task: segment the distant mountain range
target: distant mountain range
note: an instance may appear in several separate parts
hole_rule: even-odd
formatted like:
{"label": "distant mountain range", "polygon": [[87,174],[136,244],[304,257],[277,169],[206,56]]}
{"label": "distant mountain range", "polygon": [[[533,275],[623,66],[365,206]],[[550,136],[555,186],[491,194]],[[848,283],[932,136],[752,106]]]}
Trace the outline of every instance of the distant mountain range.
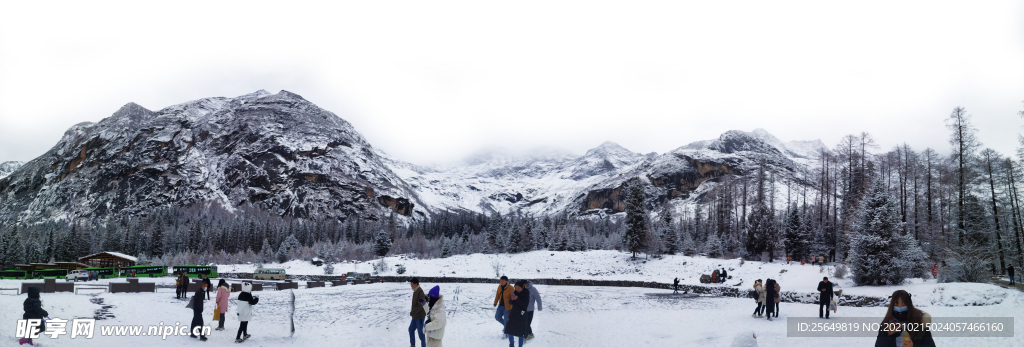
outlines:
{"label": "distant mountain range", "polygon": [[748,175],[760,160],[766,160],[771,171],[789,177],[805,169],[806,162],[825,147],[819,140],[783,142],[761,128],[750,132],[731,130],[714,139],[693,142],[664,154],[632,152],[610,141],[579,155],[555,149],[541,149],[519,156],[496,150],[486,151],[467,159],[464,164],[426,167],[404,162],[372,147],[348,122],[287,90],[274,94],[262,91],[234,98],[219,97],[196,100],[152,111],[131,102],[98,123],[81,123],[70,128],[52,149],[28,163],[10,162],[0,163],[0,223],[17,221],[29,223],[55,219],[96,218],[120,214],[141,215],[161,206],[219,205],[230,211],[245,207],[301,218],[380,218],[392,213],[413,218],[428,218],[441,211],[465,210],[486,213],[574,214],[613,213],[623,211],[622,183],[635,176],[651,182],[647,194],[651,203],[690,203],[722,177]]}

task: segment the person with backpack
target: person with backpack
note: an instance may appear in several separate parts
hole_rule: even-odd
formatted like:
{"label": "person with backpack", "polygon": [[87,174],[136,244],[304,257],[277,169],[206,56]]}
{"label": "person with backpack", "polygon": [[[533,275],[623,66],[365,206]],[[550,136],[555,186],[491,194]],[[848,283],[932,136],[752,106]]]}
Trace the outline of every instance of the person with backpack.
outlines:
{"label": "person with backpack", "polygon": [[527,322],[528,334],[525,340],[530,340],[534,338],[534,335],[532,329],[532,322],[535,310],[535,303],[536,305],[536,311],[542,311],[542,301],[539,292],[531,281],[527,280],[526,283],[526,288],[529,292],[530,296],[529,299],[529,303],[527,311]]}
{"label": "person with backpack", "polygon": [[503,325],[503,330],[509,318],[509,313],[512,308],[511,296],[514,289],[512,285],[510,287],[507,276],[501,276],[493,304],[496,308],[495,319]]}
{"label": "person with backpack", "polygon": [[204,301],[203,293],[206,289],[207,284],[204,282],[200,282],[199,287],[194,294],[190,304],[193,311],[193,318],[190,327],[190,337],[197,338],[196,331],[197,327],[199,332],[198,338],[202,341],[207,341],[207,337],[202,334],[203,326],[204,322],[202,317]]}
{"label": "person with backpack", "polygon": [[424,320],[427,314],[423,306],[428,301],[427,297],[420,286],[418,278],[414,277],[410,279],[410,284],[411,288],[414,292],[412,298],[412,304],[410,314],[412,320],[408,329],[411,347],[415,347],[415,334],[418,333],[422,347],[426,347],[427,341],[424,332]]}
{"label": "person with backpack", "polygon": [[[829,319],[829,311],[831,300],[834,294],[833,289],[833,284],[829,281],[827,277],[824,277],[822,281],[818,285],[817,289],[820,293],[819,294],[819,318]],[[823,315],[822,310],[825,310]]]}
{"label": "person with backpack", "polygon": [[251,296],[252,284],[248,282],[244,282],[242,285],[242,291],[237,298],[237,313],[240,323],[235,342],[240,343],[252,336],[247,333],[247,326],[252,316],[252,306],[257,304],[259,300],[259,296]]}
{"label": "person with backpack", "polygon": [[775,303],[774,299],[776,294],[775,280],[769,278],[766,280],[765,285],[766,300],[765,301],[765,310],[767,313],[767,320],[772,322],[772,314],[774,311]]}
{"label": "person with backpack", "polygon": [[[38,329],[40,334],[45,331],[45,323],[43,319],[49,316],[48,312],[41,308],[40,292],[40,288],[35,286],[30,286],[27,290],[27,297],[23,303],[23,319],[41,319]],[[19,345],[27,343],[33,345],[33,338],[19,338]]]}
{"label": "person with backpack", "polygon": [[219,325],[215,330],[225,330],[225,315],[228,309],[230,294],[230,289],[227,283],[224,279],[220,279],[218,285],[217,293],[215,299],[217,311],[219,312],[219,317],[217,317],[219,321]]}
{"label": "person with backpack", "polygon": [[434,286],[429,292],[427,303],[427,320],[423,328],[426,332],[427,338],[426,347],[442,347],[442,340],[446,324],[446,314],[442,296],[439,292],[440,290],[439,286]]}
{"label": "person with backpack", "polygon": [[530,300],[530,294],[529,290],[525,290],[526,280],[519,280],[515,285],[514,291],[511,295],[512,303],[512,307],[510,311],[508,320],[505,326],[504,333],[508,336],[509,342],[509,347],[515,347],[514,337],[518,337],[519,347],[523,347],[524,338],[529,335],[528,319],[526,315]]}
{"label": "person with backpack", "polygon": [[765,308],[765,298],[766,294],[761,279],[757,279],[754,284],[753,287],[755,291],[755,301],[757,302],[757,306],[752,316],[756,318],[759,318],[764,314],[762,313]]}

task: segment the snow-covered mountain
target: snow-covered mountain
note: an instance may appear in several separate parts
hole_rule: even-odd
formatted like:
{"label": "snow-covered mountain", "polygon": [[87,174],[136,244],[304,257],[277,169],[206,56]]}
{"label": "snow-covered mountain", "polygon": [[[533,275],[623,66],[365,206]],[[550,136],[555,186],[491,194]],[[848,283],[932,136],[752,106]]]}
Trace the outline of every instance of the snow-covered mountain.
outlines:
{"label": "snow-covered mountain", "polygon": [[563,213],[579,215],[623,212],[623,184],[635,176],[651,183],[647,193],[652,208],[667,203],[676,205],[694,202],[725,177],[745,176],[755,171],[758,162],[765,161],[771,171],[783,177],[797,177],[812,154],[825,147],[818,141],[782,142],[761,128],[750,132],[731,130],[712,140],[697,141],[663,154],[634,152],[608,141],[580,155],[546,147],[521,155],[498,149],[487,149],[455,165],[421,166],[405,162],[371,146],[348,122],[286,90],[275,94],[260,91],[235,98],[207,98],[151,111],[131,102],[99,123],[84,123],[73,126],[51,150],[0,180],[0,221],[32,222],[52,219],[91,218],[123,213],[144,214],[161,206],[219,205],[231,212],[247,206],[279,215],[301,217],[378,218],[391,213],[416,218],[428,218],[441,210],[507,214],[516,212],[540,215]]}
{"label": "snow-covered mountain", "polygon": [[161,206],[218,205],[230,210],[249,205],[275,214],[302,217],[378,216],[391,211],[404,215],[412,215],[417,202],[410,188],[385,165],[372,147],[348,122],[288,91],[272,94],[261,91],[235,98],[207,98],[152,111],[133,103],[126,104],[111,116],[97,123],[81,123],[70,128],[52,149],[0,181],[0,222],[14,220],[29,222],[51,219],[101,217],[116,213],[143,214]]}
{"label": "snow-covered mountain", "polygon": [[3,178],[9,175],[19,168],[24,165],[24,162],[16,161],[9,161],[0,163],[0,178]]}

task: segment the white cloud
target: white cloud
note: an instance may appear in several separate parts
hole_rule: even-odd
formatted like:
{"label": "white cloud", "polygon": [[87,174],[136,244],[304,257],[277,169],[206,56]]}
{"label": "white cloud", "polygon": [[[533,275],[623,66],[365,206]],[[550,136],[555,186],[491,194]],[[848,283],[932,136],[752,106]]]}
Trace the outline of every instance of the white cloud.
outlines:
{"label": "white cloud", "polygon": [[67,2],[59,6],[22,2],[0,4],[0,160],[28,160],[47,151],[73,123],[103,119],[131,100],[153,110],[201,97],[242,95],[259,89],[293,91],[349,120],[375,145],[399,158],[418,163],[453,160],[490,145],[516,149],[552,145],[580,153],[609,139],[637,152],[663,152],[695,140],[713,138],[725,130],[765,128],[783,140],[819,138],[832,145],[844,134],[868,130],[887,148],[905,141],[915,147],[947,148],[943,118],[958,104],[974,114],[982,142],[1007,154],[1013,150],[1022,122],[1015,112],[1024,109],[1024,4],[1015,1],[953,2],[652,2],[608,3],[590,2],[350,2],[333,4],[249,2],[185,2],[166,5]]}

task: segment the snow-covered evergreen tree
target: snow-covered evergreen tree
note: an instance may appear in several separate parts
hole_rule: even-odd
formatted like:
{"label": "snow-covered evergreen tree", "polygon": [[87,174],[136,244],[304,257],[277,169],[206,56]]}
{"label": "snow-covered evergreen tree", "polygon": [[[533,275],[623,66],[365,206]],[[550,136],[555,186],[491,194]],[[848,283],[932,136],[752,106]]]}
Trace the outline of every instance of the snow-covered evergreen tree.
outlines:
{"label": "snow-covered evergreen tree", "polygon": [[690,256],[695,255],[698,251],[698,247],[690,232],[683,232],[683,238],[682,242],[681,249],[684,255]]}
{"label": "snow-covered evergreen tree", "polygon": [[275,253],[267,238],[263,239],[261,254],[261,262],[270,262],[274,261],[275,257]]}
{"label": "snow-covered evergreen tree", "polygon": [[626,198],[625,205],[626,219],[625,223],[627,227],[625,234],[623,236],[623,245],[631,254],[635,260],[636,253],[641,251],[645,248],[648,229],[649,225],[647,224],[648,218],[646,209],[644,205],[645,195],[643,182],[638,178],[631,178],[626,185]]}
{"label": "snow-covered evergreen tree", "polygon": [[374,243],[373,250],[377,256],[382,257],[386,255],[391,249],[393,240],[387,231],[382,228],[382,229],[378,231],[374,239]]}
{"label": "snow-covered evergreen tree", "polygon": [[863,201],[856,223],[856,232],[851,238],[850,254],[851,270],[854,282],[859,285],[893,285],[900,284],[911,275],[913,266],[920,266],[926,256],[911,235],[902,233],[903,227],[898,210],[898,206],[882,182],[877,182],[870,193]]}
{"label": "snow-covered evergreen tree", "polygon": [[282,243],[277,252],[276,257],[278,262],[283,263],[294,258],[296,252],[302,247],[302,246],[294,234],[290,234]]}
{"label": "snow-covered evergreen tree", "polygon": [[711,232],[707,240],[706,247],[706,251],[707,255],[711,258],[715,258],[723,256],[724,245],[720,237],[715,232]]}
{"label": "snow-covered evergreen tree", "polygon": [[804,223],[801,219],[796,205],[793,205],[787,215],[784,226],[785,230],[784,246],[788,255],[794,260],[801,260],[806,259],[809,254],[810,241],[808,239],[809,235],[804,234],[805,228]]}
{"label": "snow-covered evergreen tree", "polygon": [[507,232],[506,237],[506,241],[504,242],[505,248],[506,253],[517,253],[520,251],[521,235],[519,231],[514,229],[515,228],[510,228]]}
{"label": "snow-covered evergreen tree", "polygon": [[446,258],[451,256],[453,251],[452,248],[452,240],[447,238],[443,238],[441,241],[442,245],[441,250],[441,256],[442,258]]}

